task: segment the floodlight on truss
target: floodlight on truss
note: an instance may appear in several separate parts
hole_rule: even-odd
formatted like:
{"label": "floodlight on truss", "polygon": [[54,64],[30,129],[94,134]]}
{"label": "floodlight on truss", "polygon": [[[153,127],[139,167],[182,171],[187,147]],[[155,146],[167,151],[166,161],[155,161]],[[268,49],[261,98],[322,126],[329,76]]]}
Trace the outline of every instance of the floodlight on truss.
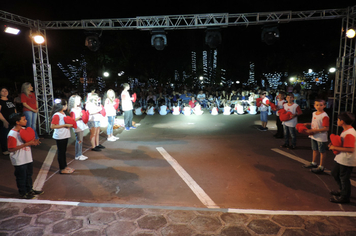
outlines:
{"label": "floodlight on truss", "polygon": [[5,24],[5,28],[4,32],[9,34],[18,35],[20,32],[20,30],[16,28],[7,26]]}
{"label": "floodlight on truss", "polygon": [[280,35],[277,26],[267,26],[263,27],[261,35],[262,42],[264,42],[268,45],[272,45],[273,44],[278,40],[279,40]]}
{"label": "floodlight on truss", "polygon": [[355,29],[351,28],[346,31],[346,36],[351,39],[355,37],[356,34]]}
{"label": "floodlight on truss", "polygon": [[100,47],[99,35],[97,33],[93,33],[93,34],[88,35],[85,40],[85,46],[87,46],[89,50],[94,51],[92,52],[96,52]]}
{"label": "floodlight on truss", "polygon": [[39,34],[33,34],[32,37],[33,41],[37,44],[43,44],[45,41],[45,37],[43,35]]}
{"label": "floodlight on truss", "polygon": [[150,33],[152,33],[151,40],[151,46],[155,47],[157,51],[158,50],[163,50],[167,44],[167,39],[166,32],[163,30],[154,30]]}
{"label": "floodlight on truss", "polygon": [[217,47],[220,43],[221,45],[222,39],[222,37],[220,32],[220,28],[209,28],[211,29],[207,29],[205,39],[205,43],[212,49],[218,48]]}

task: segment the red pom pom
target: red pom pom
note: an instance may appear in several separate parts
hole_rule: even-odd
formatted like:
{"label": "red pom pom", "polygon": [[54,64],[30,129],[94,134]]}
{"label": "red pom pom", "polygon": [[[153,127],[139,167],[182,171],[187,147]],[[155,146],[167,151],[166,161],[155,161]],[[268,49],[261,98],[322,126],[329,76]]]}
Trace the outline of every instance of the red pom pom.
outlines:
{"label": "red pom pom", "polygon": [[114,102],[114,106],[115,110],[117,110],[119,106],[120,100],[117,98],[115,98]]}
{"label": "red pom pom", "polygon": [[286,113],[286,110],[284,109],[280,109],[277,113],[280,115]]}
{"label": "red pom pom", "polygon": [[276,109],[276,105],[274,103],[270,103],[271,109],[274,111],[278,110]]}
{"label": "red pom pom", "polygon": [[133,98],[133,99],[134,104],[137,98],[137,96],[135,92],[132,96]]}
{"label": "red pom pom", "polygon": [[256,106],[259,107],[260,107],[262,102],[262,98],[257,98],[256,101]]}
{"label": "red pom pom", "polygon": [[66,116],[65,118],[64,116],[64,122],[67,124],[71,124],[74,126],[72,127],[76,129],[77,127],[76,121],[71,117],[70,116]]}
{"label": "red pom pom", "polygon": [[[331,142],[333,146],[340,147],[342,147],[342,141],[340,136],[339,135],[331,134],[330,137]],[[333,150],[333,153],[336,155],[340,153],[339,151]]]}
{"label": "red pom pom", "polygon": [[21,129],[20,132],[20,136],[22,140],[26,143],[31,141],[31,140],[35,139],[35,131],[30,127],[25,128],[27,129]]}
{"label": "red pom pom", "polygon": [[287,112],[285,113],[281,113],[280,112],[279,117],[281,121],[286,121],[291,120],[292,114],[291,112]]}
{"label": "red pom pom", "polygon": [[88,123],[89,115],[88,111],[83,110],[81,111],[82,113],[82,120],[86,125]]}
{"label": "red pom pom", "polygon": [[304,125],[305,124],[299,123],[296,125],[296,128],[299,133],[306,134],[308,135],[309,134],[305,132],[309,129]]}
{"label": "red pom pom", "polygon": [[106,112],[104,107],[103,106],[102,104],[101,106],[102,110],[100,111],[100,115],[101,113],[103,117],[104,116],[105,117],[106,116]]}

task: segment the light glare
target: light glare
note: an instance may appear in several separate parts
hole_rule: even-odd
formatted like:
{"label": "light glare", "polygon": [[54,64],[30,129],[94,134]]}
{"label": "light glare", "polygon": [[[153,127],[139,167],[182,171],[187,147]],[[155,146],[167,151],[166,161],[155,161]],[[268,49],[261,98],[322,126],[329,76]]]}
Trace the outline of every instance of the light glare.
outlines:
{"label": "light glare", "polygon": [[36,44],[40,44],[44,43],[45,40],[43,36],[41,35],[36,35],[32,37],[34,38],[33,39]]}
{"label": "light glare", "polygon": [[349,29],[348,31],[347,29],[346,36],[349,38],[354,38],[355,36],[355,30],[353,29]]}
{"label": "light glare", "polygon": [[10,27],[6,27],[5,30],[5,32],[10,34],[17,35],[19,34],[20,30],[15,28]]}

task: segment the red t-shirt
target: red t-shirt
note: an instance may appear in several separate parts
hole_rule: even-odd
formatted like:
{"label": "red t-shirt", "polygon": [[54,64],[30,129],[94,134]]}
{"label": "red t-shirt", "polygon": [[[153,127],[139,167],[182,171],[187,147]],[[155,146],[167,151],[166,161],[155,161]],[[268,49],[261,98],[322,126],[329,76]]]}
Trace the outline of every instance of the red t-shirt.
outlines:
{"label": "red t-shirt", "polygon": [[[31,107],[31,108],[36,110],[37,108],[37,102],[36,97],[34,93],[30,93],[27,97],[23,92],[21,95],[21,102],[24,103],[25,103]],[[23,111],[31,111],[28,108],[24,107],[23,106]]]}

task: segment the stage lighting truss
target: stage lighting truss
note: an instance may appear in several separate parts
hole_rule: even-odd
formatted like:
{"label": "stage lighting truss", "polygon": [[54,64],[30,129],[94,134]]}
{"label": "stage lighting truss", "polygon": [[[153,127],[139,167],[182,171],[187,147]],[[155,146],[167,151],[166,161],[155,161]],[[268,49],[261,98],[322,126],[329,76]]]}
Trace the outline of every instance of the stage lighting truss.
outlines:
{"label": "stage lighting truss", "polygon": [[85,40],[85,46],[89,48],[88,49],[94,52],[95,52],[100,48],[100,44],[99,37],[101,36],[96,33],[94,33],[89,35],[88,35]]}
{"label": "stage lighting truss", "polygon": [[155,30],[150,33],[152,33],[151,40],[151,45],[157,49],[155,50],[163,50],[167,45],[167,41],[166,32],[163,30]]}
{"label": "stage lighting truss", "polygon": [[280,35],[277,26],[266,26],[262,28],[262,32],[261,37],[262,41],[266,43],[267,45],[271,45],[275,43],[278,39],[279,40]]}
{"label": "stage lighting truss", "polygon": [[222,37],[220,32],[220,28],[209,28],[211,29],[207,29],[205,39],[205,43],[212,49],[218,48],[217,47],[220,43],[221,45],[222,39]]}

